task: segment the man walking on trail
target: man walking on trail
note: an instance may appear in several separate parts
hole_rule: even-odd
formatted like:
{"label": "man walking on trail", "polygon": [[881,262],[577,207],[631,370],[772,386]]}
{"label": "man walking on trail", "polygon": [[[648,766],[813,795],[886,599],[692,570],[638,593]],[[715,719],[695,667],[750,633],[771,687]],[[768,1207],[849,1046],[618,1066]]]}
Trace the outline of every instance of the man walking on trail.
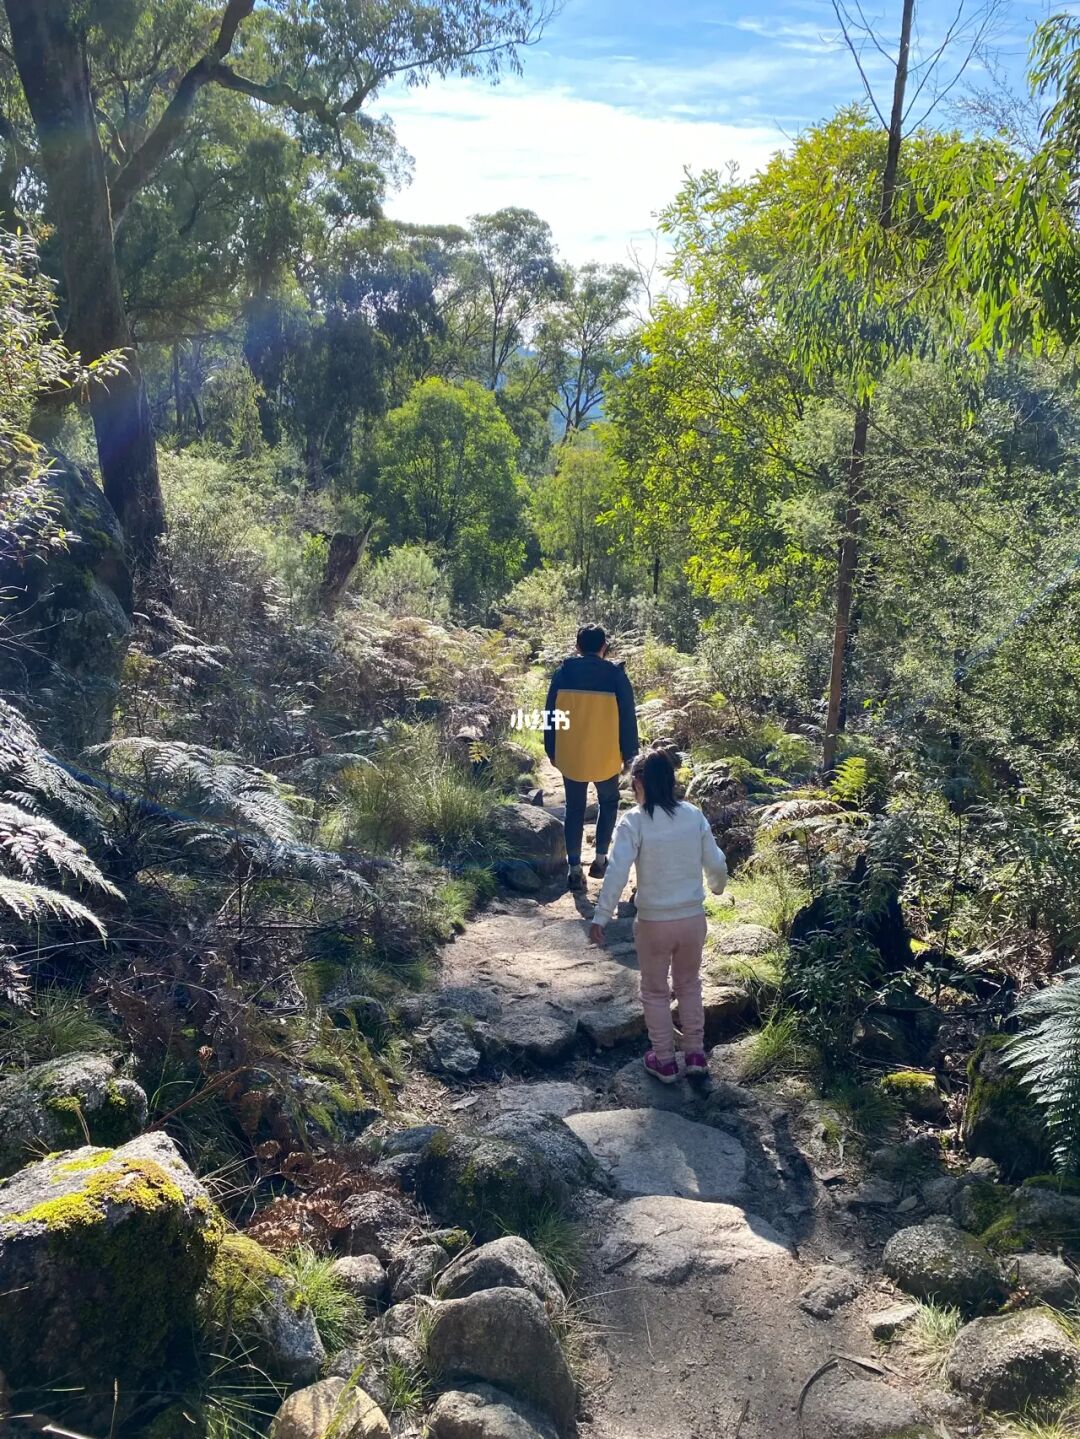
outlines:
{"label": "man walking on trail", "polygon": [[566,796],[565,825],[569,888],[581,892],[587,886],[581,862],[582,839],[589,782],[596,787],[599,811],[596,829],[595,858],[588,874],[602,879],[607,867],[607,855],[617,815],[619,795],[619,775],[639,751],[634,694],[624,667],[607,659],[608,640],[602,626],[587,624],[577,632],[576,653],[562,662],[553,675],[547,696],[546,711],[560,710],[559,723],[545,731],[545,747],[549,759],[563,775]]}

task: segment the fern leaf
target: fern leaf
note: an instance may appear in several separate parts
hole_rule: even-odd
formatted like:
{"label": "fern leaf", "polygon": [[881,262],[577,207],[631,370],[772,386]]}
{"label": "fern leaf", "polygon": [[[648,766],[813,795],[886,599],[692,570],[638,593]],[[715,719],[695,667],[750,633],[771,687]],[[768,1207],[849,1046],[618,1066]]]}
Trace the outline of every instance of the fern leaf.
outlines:
{"label": "fern leaf", "polygon": [[766,834],[781,829],[793,829],[813,818],[836,815],[841,812],[841,806],[834,801],[818,798],[813,799],[802,798],[783,801],[765,807],[760,811],[759,829]]}
{"label": "fern leaf", "polygon": [[100,920],[85,906],[56,890],[0,875],[0,906],[14,914],[16,918],[25,923],[39,922],[47,919],[54,918],[90,924],[104,940],[106,931]]}
{"label": "fern leaf", "polygon": [[1017,1006],[1017,1013],[1027,1026],[1010,1040],[1003,1053],[1004,1062],[1022,1071],[1023,1081],[1045,1113],[1054,1144],[1055,1158],[1063,1172],[1075,1173],[1080,1166],[1080,973],[1072,973],[1060,981],[1030,995]]}
{"label": "fern leaf", "polygon": [[42,817],[31,815],[14,804],[0,802],[0,862],[6,861],[27,882],[39,880],[44,869],[49,868],[118,898],[124,897],[105,877],[83,847],[52,822]]}

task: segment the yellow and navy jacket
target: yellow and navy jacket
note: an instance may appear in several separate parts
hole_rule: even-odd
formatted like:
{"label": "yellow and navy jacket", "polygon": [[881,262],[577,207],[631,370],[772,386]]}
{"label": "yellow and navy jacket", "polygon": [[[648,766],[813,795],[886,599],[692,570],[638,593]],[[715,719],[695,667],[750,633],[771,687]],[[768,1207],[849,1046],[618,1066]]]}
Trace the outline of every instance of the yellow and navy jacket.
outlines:
{"label": "yellow and navy jacket", "polygon": [[599,656],[574,654],[562,662],[553,675],[545,707],[547,711],[561,710],[559,726],[552,719],[545,731],[545,749],[550,760],[568,780],[596,782],[616,776],[639,750],[635,702],[631,685],[622,665]]}

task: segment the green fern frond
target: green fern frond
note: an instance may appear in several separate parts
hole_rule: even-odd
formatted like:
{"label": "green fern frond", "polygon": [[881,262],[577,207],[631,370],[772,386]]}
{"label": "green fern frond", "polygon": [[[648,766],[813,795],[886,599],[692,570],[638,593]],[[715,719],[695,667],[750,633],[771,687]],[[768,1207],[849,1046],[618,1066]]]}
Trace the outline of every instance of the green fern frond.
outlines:
{"label": "green fern frond", "polygon": [[39,880],[44,870],[50,867],[57,872],[118,898],[123,896],[105,877],[82,846],[49,820],[30,814],[14,804],[0,802],[0,863],[14,869],[18,878],[31,883]]}
{"label": "green fern frond", "polygon": [[104,758],[131,780],[139,781],[154,798],[168,797],[176,808],[250,831],[274,842],[289,843],[295,834],[296,817],[287,800],[283,786],[272,774],[240,762],[235,756],[197,745],[135,736],[116,740],[94,748],[93,753]]}
{"label": "green fern frond", "polygon": [[1022,1080],[1044,1112],[1053,1140],[1056,1161],[1063,1172],[1071,1174],[1080,1171],[1080,973],[1073,973],[1025,998],[1017,1007],[1017,1014],[1026,1023],[1023,1031],[1009,1041],[1002,1055],[1006,1063],[1022,1072]]}
{"label": "green fern frond", "polygon": [[25,923],[39,922],[52,918],[90,924],[104,940],[106,932],[100,920],[85,906],[56,890],[0,875],[0,906],[14,914],[16,918]]}
{"label": "green fern frond", "polygon": [[840,813],[842,807],[834,801],[817,798],[798,798],[779,802],[762,808],[759,821],[759,831],[766,834],[804,824],[809,819],[821,816],[831,816]]}
{"label": "green fern frond", "polygon": [[44,749],[33,730],[20,713],[4,700],[0,700],[0,779],[4,800],[38,814],[43,802],[54,808],[87,819],[98,818],[99,811],[96,799],[89,790],[71,775]]}

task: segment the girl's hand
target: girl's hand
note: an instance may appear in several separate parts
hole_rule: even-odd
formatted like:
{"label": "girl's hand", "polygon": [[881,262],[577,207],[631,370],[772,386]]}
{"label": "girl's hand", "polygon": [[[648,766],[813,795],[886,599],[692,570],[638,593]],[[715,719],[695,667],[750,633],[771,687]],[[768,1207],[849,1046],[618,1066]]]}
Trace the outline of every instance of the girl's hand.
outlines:
{"label": "girl's hand", "polygon": [[589,934],[589,942],[600,947],[605,947],[605,927],[595,922],[590,925]]}

